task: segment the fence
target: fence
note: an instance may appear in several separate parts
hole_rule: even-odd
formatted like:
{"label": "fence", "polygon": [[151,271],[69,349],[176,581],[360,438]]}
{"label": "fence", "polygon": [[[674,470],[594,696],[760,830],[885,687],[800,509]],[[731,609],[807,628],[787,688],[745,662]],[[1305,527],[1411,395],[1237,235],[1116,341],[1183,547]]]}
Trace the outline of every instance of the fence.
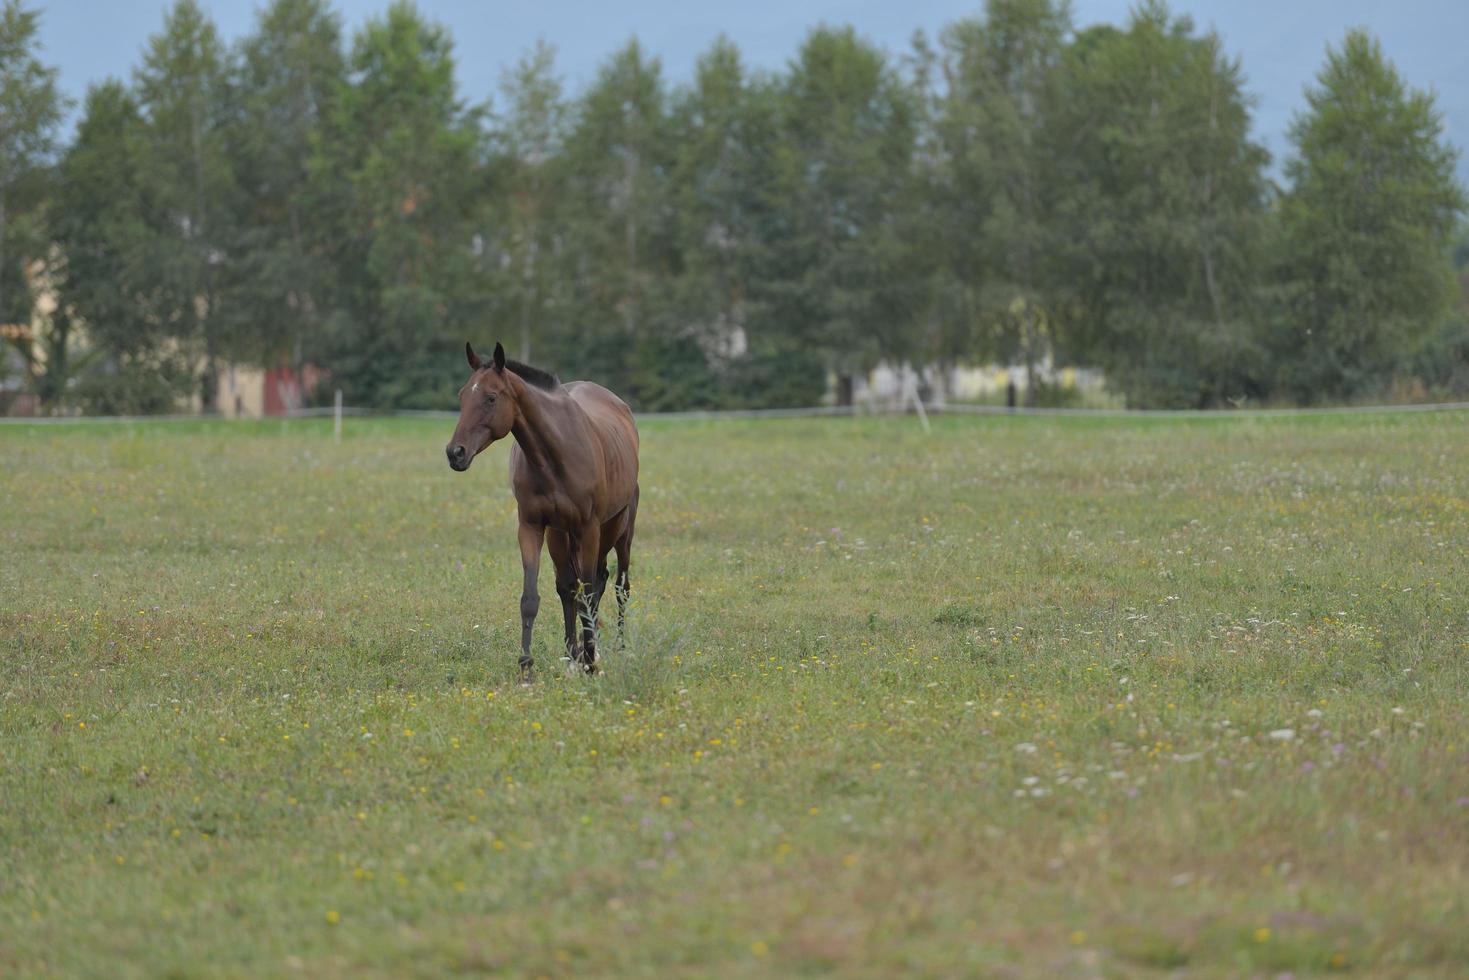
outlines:
{"label": "fence", "polygon": [[[922,418],[932,415],[1047,416],[1118,418],[1236,419],[1321,415],[1375,414],[1469,411],[1469,402],[1296,408],[1175,410],[1057,408],[1025,408],[958,403],[926,404],[915,401],[912,405],[896,408],[867,405],[847,406],[818,406],[766,409],[662,412],[637,412],[638,419],[687,420],[785,419],[820,417],[850,417],[915,414]],[[263,419],[333,418],[339,435],[341,419],[349,417],[386,417],[456,419],[459,413],[451,411],[408,410],[386,411],[337,404],[333,406],[298,410]],[[0,425],[72,424],[198,421],[220,417],[196,414],[176,415],[106,416],[0,417]]]}

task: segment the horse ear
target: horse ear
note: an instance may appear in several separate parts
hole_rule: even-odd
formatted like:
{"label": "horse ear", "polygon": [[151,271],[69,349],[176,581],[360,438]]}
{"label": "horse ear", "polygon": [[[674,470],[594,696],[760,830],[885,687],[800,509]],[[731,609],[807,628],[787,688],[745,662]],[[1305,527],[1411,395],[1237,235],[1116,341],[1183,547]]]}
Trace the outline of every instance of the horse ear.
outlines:
{"label": "horse ear", "polygon": [[493,365],[496,370],[503,372],[505,365],[505,355],[503,346],[497,341],[493,354]]}
{"label": "horse ear", "polygon": [[471,344],[467,341],[465,347],[467,360],[472,369],[479,370],[483,365],[481,360],[478,355],[474,352]]}

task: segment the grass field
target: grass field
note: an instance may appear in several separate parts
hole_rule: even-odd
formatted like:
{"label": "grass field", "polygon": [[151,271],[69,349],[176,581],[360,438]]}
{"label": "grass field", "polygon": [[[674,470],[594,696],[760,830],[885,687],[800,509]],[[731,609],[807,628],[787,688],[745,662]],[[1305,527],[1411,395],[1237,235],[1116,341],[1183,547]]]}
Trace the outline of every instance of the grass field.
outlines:
{"label": "grass field", "polygon": [[339,445],[325,423],[168,423],[0,429],[0,975],[132,976],[747,975],[1246,976],[1344,971],[1364,976],[1463,976],[1469,939],[1469,417],[1449,413],[1262,420],[940,418],[926,437],[912,419],[646,423],[629,635],[603,638],[604,674],[589,679],[558,668],[559,614],[544,566],[536,685],[515,684],[520,569],[502,445],[461,477],[442,463],[451,421],[350,421]]}

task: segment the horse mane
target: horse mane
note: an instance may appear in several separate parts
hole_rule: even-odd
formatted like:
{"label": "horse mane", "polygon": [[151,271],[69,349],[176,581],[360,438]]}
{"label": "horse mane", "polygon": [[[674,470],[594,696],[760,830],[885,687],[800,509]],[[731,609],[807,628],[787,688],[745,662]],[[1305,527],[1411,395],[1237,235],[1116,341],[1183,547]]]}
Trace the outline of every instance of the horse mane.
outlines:
{"label": "horse mane", "polygon": [[561,385],[559,378],[553,373],[513,360],[505,360],[506,368],[518,375],[524,382],[538,388],[549,391],[557,391]]}

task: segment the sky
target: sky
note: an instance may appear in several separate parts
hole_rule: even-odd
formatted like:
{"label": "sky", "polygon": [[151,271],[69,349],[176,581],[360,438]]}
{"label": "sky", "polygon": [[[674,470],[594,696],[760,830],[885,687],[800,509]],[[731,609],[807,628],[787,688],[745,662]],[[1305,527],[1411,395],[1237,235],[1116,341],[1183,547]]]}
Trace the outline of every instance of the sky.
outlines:
{"label": "sky", "polygon": [[[476,103],[493,97],[502,71],[541,38],[558,49],[558,67],[571,93],[591,82],[601,61],[634,35],[661,60],[666,77],[675,83],[691,78],[696,59],[721,32],[736,42],[748,64],[774,70],[787,64],[807,30],[818,24],[848,24],[893,54],[906,52],[915,29],[934,36],[945,24],[980,11],[981,0],[752,0],[715,4],[693,0],[518,0],[418,0],[419,9],[448,28],[455,40],[461,93]],[[1338,44],[1349,27],[1367,27],[1380,38],[1385,52],[1410,84],[1437,92],[1448,139],[1462,150],[1469,146],[1469,59],[1463,44],[1469,36],[1469,3],[1464,0],[1172,0],[1172,8],[1221,33],[1226,51],[1241,59],[1248,89],[1256,98],[1255,131],[1278,163],[1288,151],[1286,133],[1292,116],[1304,106],[1303,92],[1323,63],[1327,45]],[[161,28],[167,0],[28,0],[42,11],[43,58],[59,67],[62,89],[79,102],[89,85],[108,77],[128,78],[149,37]],[[247,0],[199,0],[229,41],[251,30],[261,3]],[[1132,0],[1072,0],[1076,25],[1125,22]],[[385,9],[389,0],[335,0],[349,32]],[[1469,158],[1460,157],[1459,177],[1469,185]]]}

